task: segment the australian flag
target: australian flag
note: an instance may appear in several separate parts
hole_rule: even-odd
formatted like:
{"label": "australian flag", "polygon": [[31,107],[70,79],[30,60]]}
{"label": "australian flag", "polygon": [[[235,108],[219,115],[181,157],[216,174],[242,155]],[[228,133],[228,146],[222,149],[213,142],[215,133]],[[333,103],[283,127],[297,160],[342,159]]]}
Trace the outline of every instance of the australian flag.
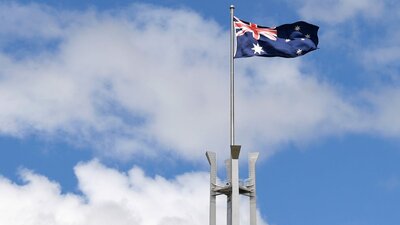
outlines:
{"label": "australian flag", "polygon": [[269,57],[282,57],[291,58],[303,55],[316,49],[318,44],[318,38],[317,34],[319,27],[315,25],[302,21],[297,22],[290,24],[286,24],[276,27],[266,27],[244,21],[234,17],[234,25],[236,37],[236,47],[235,58],[258,56]]}

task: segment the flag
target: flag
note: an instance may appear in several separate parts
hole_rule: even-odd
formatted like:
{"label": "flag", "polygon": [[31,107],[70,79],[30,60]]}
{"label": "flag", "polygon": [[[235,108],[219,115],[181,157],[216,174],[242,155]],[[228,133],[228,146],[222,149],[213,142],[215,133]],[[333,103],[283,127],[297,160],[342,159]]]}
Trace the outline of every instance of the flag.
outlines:
{"label": "flag", "polygon": [[259,26],[256,24],[247,22],[234,17],[234,26],[236,38],[236,50],[234,58],[239,58],[256,56],[271,57],[282,57],[291,58],[303,55],[316,49],[318,44],[318,38],[317,34],[319,27],[315,25],[302,21],[297,22],[290,24],[286,24],[276,27],[269,27]]}

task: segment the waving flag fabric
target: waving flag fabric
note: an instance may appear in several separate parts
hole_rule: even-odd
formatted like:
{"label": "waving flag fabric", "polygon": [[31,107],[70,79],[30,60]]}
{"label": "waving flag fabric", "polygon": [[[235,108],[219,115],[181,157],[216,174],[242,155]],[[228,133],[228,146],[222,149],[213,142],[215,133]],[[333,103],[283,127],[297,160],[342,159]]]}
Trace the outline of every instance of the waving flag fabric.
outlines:
{"label": "waving flag fabric", "polygon": [[318,44],[318,38],[317,34],[319,27],[303,21],[296,22],[291,24],[286,24],[276,27],[266,27],[244,21],[234,17],[234,25],[236,37],[236,52],[234,57],[237,58],[257,56],[270,57],[282,57],[291,58],[303,55],[316,49]]}

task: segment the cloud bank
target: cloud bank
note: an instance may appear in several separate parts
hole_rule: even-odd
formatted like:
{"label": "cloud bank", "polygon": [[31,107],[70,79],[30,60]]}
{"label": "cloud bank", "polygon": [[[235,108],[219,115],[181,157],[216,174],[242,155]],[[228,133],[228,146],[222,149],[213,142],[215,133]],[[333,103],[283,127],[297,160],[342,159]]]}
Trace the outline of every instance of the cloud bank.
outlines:
{"label": "cloud bank", "polygon": [[[0,10],[6,19],[0,21],[0,135],[22,137],[32,135],[54,138],[95,149],[102,156],[124,159],[145,154],[149,156],[170,153],[189,159],[204,159],[204,150],[211,150],[221,153],[226,151],[229,144],[229,110],[228,31],[212,20],[203,18],[193,11],[142,5],[134,5],[128,9],[113,11],[63,11],[36,4],[22,5],[2,2]],[[317,79],[319,72],[308,69],[310,64],[306,57],[292,60],[258,59],[237,61],[237,143],[242,144],[245,151],[263,151],[265,155],[272,154],[282,144],[307,142],[326,136],[351,132],[379,134],[398,137],[400,133],[400,121],[396,120],[400,105],[398,98],[389,97],[400,95],[396,85],[380,87],[372,92],[363,90],[347,98],[336,86]]]}
{"label": "cloud bank", "polygon": [[[112,224],[125,225],[184,225],[188,224],[199,225],[208,223],[208,209],[209,181],[208,174],[200,172],[182,174],[169,181],[161,176],[147,177],[140,168],[134,167],[125,174],[113,169],[108,168],[96,161],[81,163],[75,167],[75,172],[78,179],[79,189],[82,193],[81,195],[70,193],[61,193],[59,184],[29,170],[22,170],[20,175],[25,184],[16,184],[0,176],[0,224],[15,225],[41,225],[46,224],[69,225],[107,225]],[[241,224],[249,223],[248,212],[249,205],[242,204]],[[218,197],[217,208],[220,214],[225,215],[226,200]],[[221,215],[218,219],[218,224],[226,224],[226,217]],[[259,225],[266,225],[265,221],[258,217]]]}

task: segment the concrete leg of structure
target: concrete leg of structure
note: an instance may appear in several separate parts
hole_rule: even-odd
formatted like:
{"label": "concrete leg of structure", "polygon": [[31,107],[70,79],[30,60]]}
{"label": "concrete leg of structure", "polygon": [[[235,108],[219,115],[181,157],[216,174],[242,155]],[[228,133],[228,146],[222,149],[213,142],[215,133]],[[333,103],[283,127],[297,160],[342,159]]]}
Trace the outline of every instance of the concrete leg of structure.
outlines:
{"label": "concrete leg of structure", "polygon": [[249,168],[249,176],[251,192],[250,195],[250,225],[255,225],[257,224],[256,205],[256,178],[255,165],[259,155],[258,151],[254,153],[249,153],[249,160],[248,164]]}
{"label": "concrete leg of structure", "polygon": [[209,225],[216,225],[216,194],[214,190],[214,188],[216,185],[217,172],[216,153],[212,152],[206,152],[206,155],[210,165],[210,202],[209,221]]}
{"label": "concrete leg of structure", "polygon": [[226,161],[225,159],[226,172],[227,178],[225,186],[228,187],[227,196],[227,224],[230,225],[232,224],[232,201],[230,191],[231,193],[232,172],[231,174],[232,165],[232,161],[231,159],[227,159]]}

